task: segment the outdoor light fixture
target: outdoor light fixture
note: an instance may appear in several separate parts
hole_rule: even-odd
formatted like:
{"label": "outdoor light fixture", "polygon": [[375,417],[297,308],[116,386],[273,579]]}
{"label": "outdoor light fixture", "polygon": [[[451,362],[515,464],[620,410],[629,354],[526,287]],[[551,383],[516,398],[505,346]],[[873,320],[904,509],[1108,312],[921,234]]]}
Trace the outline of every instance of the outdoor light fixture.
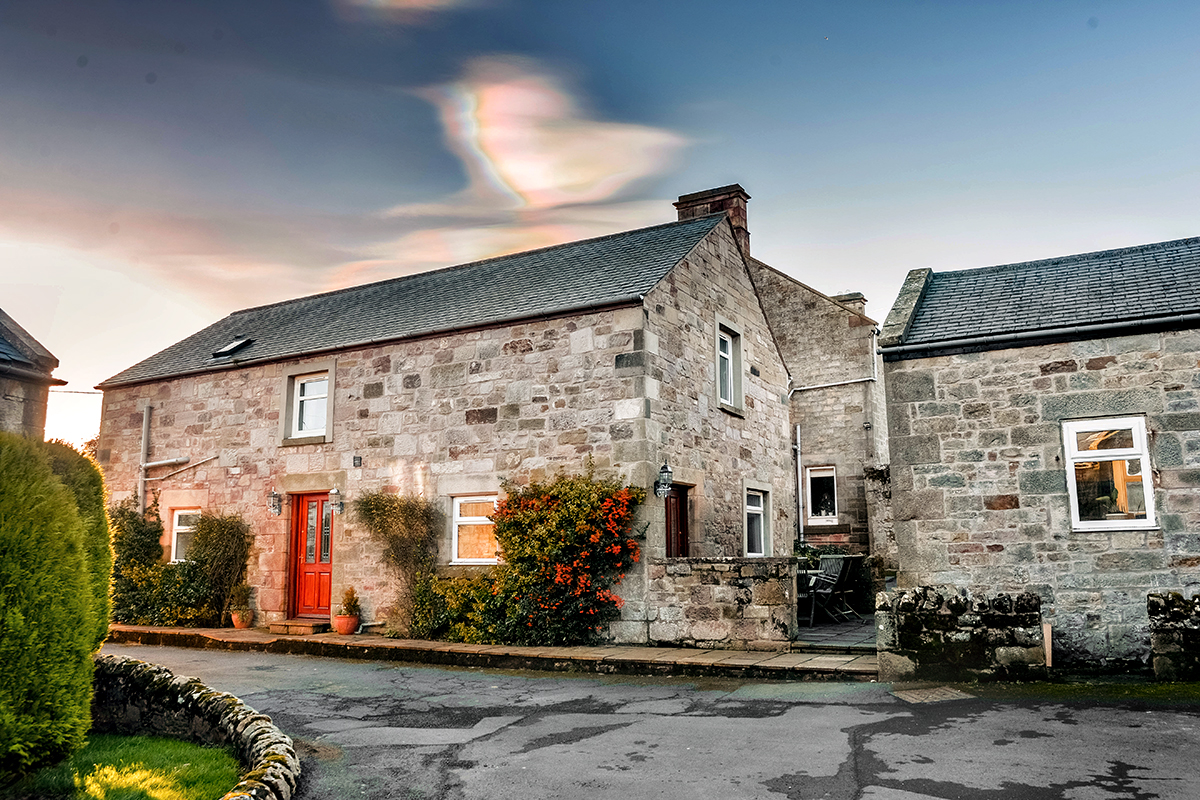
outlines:
{"label": "outdoor light fixture", "polygon": [[341,492],[336,488],[332,488],[329,493],[329,501],[331,510],[334,514],[341,515],[344,510],[344,504]]}
{"label": "outdoor light fixture", "polygon": [[282,497],[272,488],[271,492],[268,499],[268,509],[271,515],[278,516],[282,514]]}
{"label": "outdoor light fixture", "polygon": [[665,461],[658,474],[658,478],[654,485],[655,495],[660,498],[665,498],[672,488],[673,474],[667,462]]}

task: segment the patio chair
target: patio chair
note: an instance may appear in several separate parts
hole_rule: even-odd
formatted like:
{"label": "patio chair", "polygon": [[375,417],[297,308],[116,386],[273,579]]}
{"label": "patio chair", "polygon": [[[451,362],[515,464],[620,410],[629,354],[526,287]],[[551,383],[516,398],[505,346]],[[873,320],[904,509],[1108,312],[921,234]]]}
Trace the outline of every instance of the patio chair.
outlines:
{"label": "patio chair", "polygon": [[850,587],[850,582],[855,566],[862,556],[853,556],[830,555],[821,557],[821,573],[807,576],[810,580],[806,585],[797,587],[797,598],[808,598],[810,602],[809,627],[813,626],[816,611],[818,606],[825,615],[835,622],[847,621],[852,618],[863,619],[849,604],[845,596]]}

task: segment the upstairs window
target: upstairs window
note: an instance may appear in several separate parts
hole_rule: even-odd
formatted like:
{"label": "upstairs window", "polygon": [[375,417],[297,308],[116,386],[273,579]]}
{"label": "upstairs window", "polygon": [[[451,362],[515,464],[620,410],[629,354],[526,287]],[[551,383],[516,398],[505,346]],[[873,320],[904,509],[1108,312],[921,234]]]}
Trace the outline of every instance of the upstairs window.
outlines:
{"label": "upstairs window", "polygon": [[454,497],[453,514],[453,524],[452,563],[471,564],[498,564],[498,545],[495,535],[495,526],[490,517],[495,511],[496,496],[492,495],[464,497]]}
{"label": "upstairs window", "polygon": [[326,417],[328,394],[328,376],[325,372],[319,374],[297,377],[294,382],[295,394],[294,400],[293,437],[302,437],[324,435],[326,427]]}
{"label": "upstairs window", "polygon": [[730,322],[719,317],[717,319],[715,350],[715,386],[718,403],[723,409],[740,414],[744,405],[742,383],[742,337],[738,329]]}
{"label": "upstairs window", "polygon": [[279,444],[283,446],[332,442],[334,409],[336,362],[332,359],[293,365],[285,369],[280,397],[284,398],[280,416]]}
{"label": "upstairs window", "polygon": [[1116,418],[1068,421],[1063,423],[1064,446],[1067,463],[1067,479],[1073,530],[1103,530],[1157,527],[1144,417]]}

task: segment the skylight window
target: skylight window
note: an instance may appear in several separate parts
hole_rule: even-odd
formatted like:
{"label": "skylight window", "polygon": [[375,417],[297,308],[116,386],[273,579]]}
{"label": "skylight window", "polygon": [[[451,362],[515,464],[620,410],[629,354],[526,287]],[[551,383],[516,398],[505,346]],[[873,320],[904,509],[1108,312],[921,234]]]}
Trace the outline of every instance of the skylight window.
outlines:
{"label": "skylight window", "polygon": [[217,359],[230,357],[235,353],[252,343],[253,339],[245,337],[237,337],[228,344],[212,353],[213,358]]}

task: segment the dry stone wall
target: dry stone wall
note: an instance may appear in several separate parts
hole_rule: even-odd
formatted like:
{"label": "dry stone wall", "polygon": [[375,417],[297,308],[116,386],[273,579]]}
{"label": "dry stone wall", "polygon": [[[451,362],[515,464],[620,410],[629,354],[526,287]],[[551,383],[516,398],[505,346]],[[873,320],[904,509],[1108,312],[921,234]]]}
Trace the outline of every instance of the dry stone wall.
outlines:
{"label": "dry stone wall", "polygon": [[878,593],[876,601],[877,646],[881,681],[889,682],[913,680],[962,681],[1039,678],[1046,674],[1040,597],[1031,593],[1003,594],[987,597],[975,596],[955,586],[940,586]]}
{"label": "dry stone wall", "polygon": [[[1146,595],[1152,591],[1200,591],[1200,331],[1176,331],[888,362],[887,373],[892,488],[901,586],[953,584],[981,593],[1033,591],[1041,597],[1045,618],[1053,624],[1054,663],[1088,662],[1111,667],[1138,666],[1150,656]],[[1150,440],[1150,458],[1159,526],[1153,530],[1072,531],[1061,426],[1062,420],[1145,414]]]}
{"label": "dry stone wall", "polygon": [[196,679],[175,675],[165,667],[121,656],[97,655],[95,661],[92,719],[94,731],[172,737],[209,745],[230,745],[246,769],[243,779],[221,799],[291,800],[302,768],[291,739],[280,731],[266,715],[259,714],[232,695],[212,690]]}
{"label": "dry stone wall", "polygon": [[1151,662],[1156,679],[1167,681],[1200,681],[1200,594],[1195,595],[1189,600],[1178,592],[1165,593],[1150,593],[1147,598],[1147,611],[1150,623]]}

